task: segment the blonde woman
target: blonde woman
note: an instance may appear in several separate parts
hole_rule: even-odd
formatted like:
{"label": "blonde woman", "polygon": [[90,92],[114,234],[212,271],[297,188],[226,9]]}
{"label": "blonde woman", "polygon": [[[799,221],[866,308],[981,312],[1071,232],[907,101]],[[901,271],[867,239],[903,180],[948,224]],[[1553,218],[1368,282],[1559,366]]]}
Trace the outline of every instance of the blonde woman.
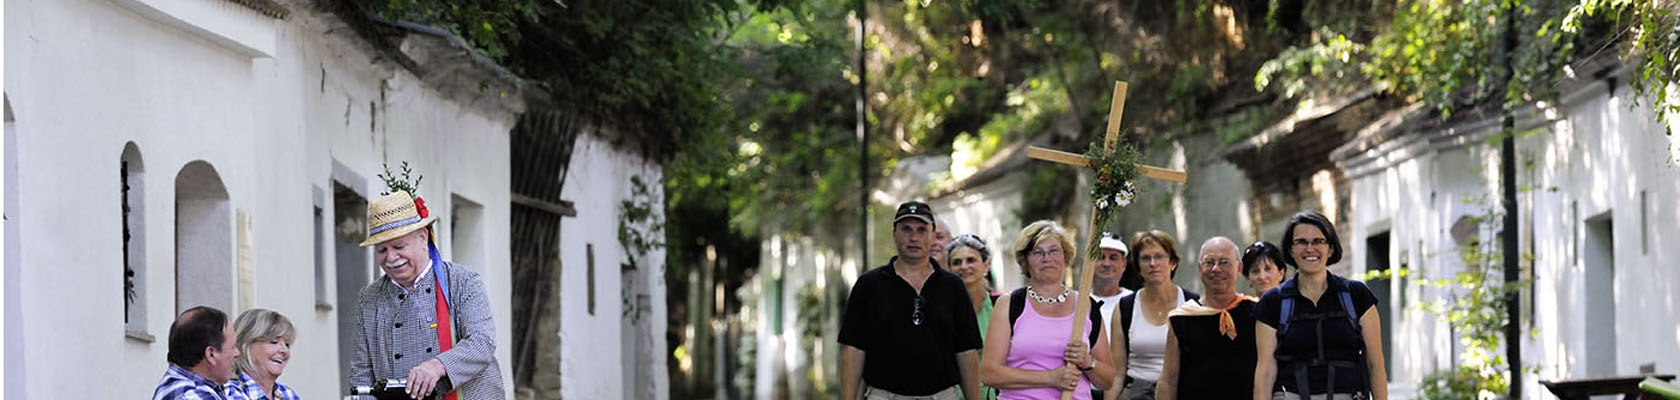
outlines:
{"label": "blonde woman", "polygon": [[[1062,391],[1072,391],[1074,399],[1091,399],[1093,388],[1108,387],[1114,375],[1108,351],[1107,335],[1103,334],[1100,311],[1094,305],[1088,315],[1076,316],[1076,301],[1096,302],[1068,287],[1063,283],[1073,259],[1079,252],[1064,229],[1052,221],[1041,220],[1027,226],[1013,246],[1015,259],[1027,279],[1027,285],[999,298],[997,304],[1009,304],[1009,313],[993,313],[988,325],[987,338],[981,361],[981,381],[986,385],[1000,389],[999,400],[1034,399],[1059,399]],[[1069,341],[1074,318],[1089,318],[1079,340]]]}
{"label": "blonde woman", "polygon": [[296,329],[286,316],[274,311],[265,309],[251,309],[242,313],[234,322],[235,344],[240,351],[234,362],[237,376],[224,385],[225,393],[229,400],[298,400],[298,396],[293,390],[277,381],[289,363],[291,346],[296,338]]}

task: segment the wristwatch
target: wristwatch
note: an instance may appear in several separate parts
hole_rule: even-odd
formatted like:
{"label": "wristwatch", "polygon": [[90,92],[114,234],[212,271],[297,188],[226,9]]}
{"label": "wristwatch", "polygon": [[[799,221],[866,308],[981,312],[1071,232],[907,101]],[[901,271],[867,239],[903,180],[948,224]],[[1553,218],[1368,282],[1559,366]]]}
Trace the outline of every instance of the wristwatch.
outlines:
{"label": "wristwatch", "polygon": [[1098,361],[1093,358],[1091,362],[1088,366],[1082,366],[1078,367],[1079,370],[1084,371],[1090,371],[1094,369]]}

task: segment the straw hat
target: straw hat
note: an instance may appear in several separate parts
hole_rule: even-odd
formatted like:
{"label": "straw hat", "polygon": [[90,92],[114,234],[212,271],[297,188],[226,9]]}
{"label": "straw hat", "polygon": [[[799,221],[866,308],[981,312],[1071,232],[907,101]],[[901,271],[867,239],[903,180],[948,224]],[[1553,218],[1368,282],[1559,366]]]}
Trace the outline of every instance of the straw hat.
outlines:
{"label": "straw hat", "polygon": [[416,230],[429,226],[438,219],[434,216],[430,216],[423,200],[412,196],[408,192],[399,190],[375,199],[369,203],[368,214],[368,237],[359,245],[363,247],[371,246],[404,236]]}

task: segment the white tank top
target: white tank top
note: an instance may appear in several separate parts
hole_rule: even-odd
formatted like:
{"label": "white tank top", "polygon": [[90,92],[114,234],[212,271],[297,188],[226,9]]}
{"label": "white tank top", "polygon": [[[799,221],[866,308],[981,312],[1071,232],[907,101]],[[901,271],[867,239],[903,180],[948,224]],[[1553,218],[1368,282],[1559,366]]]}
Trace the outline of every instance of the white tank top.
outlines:
{"label": "white tank top", "polygon": [[[1133,303],[1132,316],[1132,323],[1127,333],[1130,344],[1130,350],[1128,361],[1127,375],[1135,379],[1151,381],[1158,380],[1163,367],[1168,327],[1165,323],[1159,326],[1150,324],[1141,312],[1143,300],[1140,295]],[[1184,302],[1184,293],[1180,287],[1174,307]]]}

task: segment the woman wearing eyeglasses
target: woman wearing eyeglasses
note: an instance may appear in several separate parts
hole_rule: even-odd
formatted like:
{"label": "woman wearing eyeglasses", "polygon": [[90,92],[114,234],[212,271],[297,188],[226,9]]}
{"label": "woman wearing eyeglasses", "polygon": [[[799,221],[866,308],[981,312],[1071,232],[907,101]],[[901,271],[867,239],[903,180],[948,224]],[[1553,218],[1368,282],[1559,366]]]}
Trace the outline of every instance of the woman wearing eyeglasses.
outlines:
{"label": "woman wearing eyeglasses", "polygon": [[1287,267],[1280,248],[1268,242],[1258,241],[1246,249],[1242,256],[1242,263],[1243,273],[1253,288],[1255,295],[1259,296],[1270,290],[1279,286],[1284,279]]}
{"label": "woman wearing eyeglasses", "polygon": [[[984,340],[994,305],[991,298],[985,277],[990,268],[990,251],[985,241],[972,234],[963,234],[952,238],[943,250],[945,255],[944,262],[948,269],[962,280],[969,298],[973,306],[981,336]],[[997,389],[989,387],[982,387],[982,399],[997,399]],[[985,353],[981,351],[982,359]]]}
{"label": "woman wearing eyeglasses", "polygon": [[1266,292],[1255,309],[1257,358],[1252,399],[1305,399],[1320,395],[1329,399],[1387,399],[1386,374],[1380,340],[1381,330],[1375,296],[1364,283],[1329,273],[1328,266],[1340,261],[1344,249],[1331,222],[1322,214],[1310,210],[1295,214],[1288,223],[1283,235],[1285,261],[1297,267],[1297,275],[1274,290]]}
{"label": "woman wearing eyeglasses", "polygon": [[[1091,399],[1091,387],[1107,387],[1113,376],[1106,336],[1101,334],[1100,313],[1093,304],[1089,315],[1075,316],[1075,301],[1094,301],[1064,285],[1064,279],[1077,252],[1069,235],[1056,222],[1041,220],[1027,226],[1013,246],[1015,258],[1027,280],[1026,286],[998,298],[997,304],[1010,304],[1009,313],[994,313],[988,324],[987,338],[981,361],[981,379],[983,384],[1000,389],[999,399],[1059,399],[1062,391],[1071,390],[1074,399]],[[1075,317],[1089,318],[1080,337],[1085,339],[1068,342]]]}
{"label": "woman wearing eyeglasses", "polygon": [[1135,234],[1132,239],[1130,262],[1143,276],[1144,286],[1134,293],[1121,298],[1117,307],[1113,329],[1116,340],[1111,351],[1117,354],[1118,378],[1106,393],[1107,397],[1131,400],[1155,399],[1157,381],[1163,368],[1167,338],[1168,313],[1186,301],[1200,298],[1199,294],[1181,288],[1173,282],[1180,259],[1176,242],[1170,235],[1158,229]]}

